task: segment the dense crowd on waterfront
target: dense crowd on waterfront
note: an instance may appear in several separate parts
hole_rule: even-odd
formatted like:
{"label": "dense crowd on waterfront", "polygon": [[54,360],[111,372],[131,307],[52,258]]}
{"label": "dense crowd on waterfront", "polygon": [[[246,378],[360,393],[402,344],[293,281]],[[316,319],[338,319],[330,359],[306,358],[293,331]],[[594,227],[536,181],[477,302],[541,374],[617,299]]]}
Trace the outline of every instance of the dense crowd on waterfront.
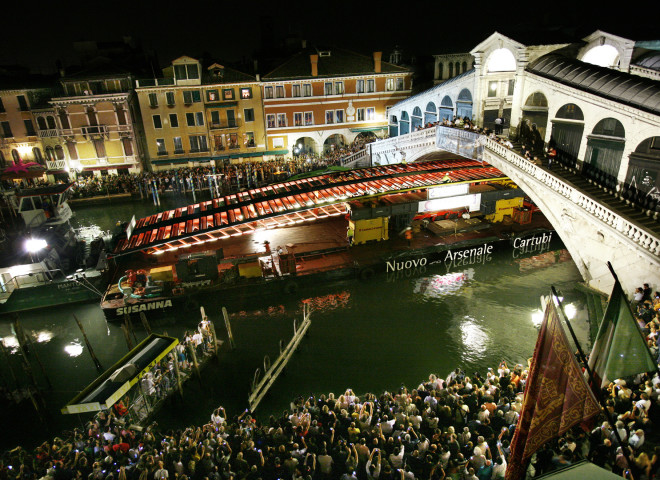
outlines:
{"label": "dense crowd on waterfront", "polygon": [[[468,374],[456,368],[445,380],[433,375],[414,389],[401,388],[394,392],[358,395],[350,389],[337,396],[331,394],[294,399],[290,411],[259,422],[247,410],[230,416],[221,406],[212,412],[208,424],[177,430],[161,431],[155,423],[142,430],[131,428],[119,409],[100,414],[85,426],[43,443],[32,451],[19,447],[4,453],[0,467],[0,479],[91,480],[179,480],[261,479],[440,479],[483,480],[504,478],[512,435],[521,411],[527,371],[523,365],[501,363],[483,374]],[[611,421],[601,417],[594,429],[588,432],[576,427],[563,436],[548,443],[536,454],[530,471],[537,475],[585,458],[616,473],[630,469],[633,473],[623,475],[634,480],[660,478],[660,450],[652,429],[658,423],[660,378],[640,375],[627,381],[617,380],[605,390]],[[210,345],[201,325],[199,331],[187,334],[186,341],[201,354]],[[658,319],[655,314],[644,328],[657,353]],[[158,384],[141,385],[146,394],[157,395],[169,369],[165,359]],[[651,311],[660,301],[660,294],[651,301],[639,302],[639,306]],[[626,465],[618,437],[622,442],[633,465]],[[192,367],[183,355],[180,363],[185,370]],[[183,348],[175,354],[184,355]]]}

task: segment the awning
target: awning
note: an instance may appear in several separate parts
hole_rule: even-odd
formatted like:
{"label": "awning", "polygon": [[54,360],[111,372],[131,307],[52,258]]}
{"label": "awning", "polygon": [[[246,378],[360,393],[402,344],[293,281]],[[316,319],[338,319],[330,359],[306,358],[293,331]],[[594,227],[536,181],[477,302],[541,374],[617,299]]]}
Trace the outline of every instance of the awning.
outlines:
{"label": "awning", "polygon": [[114,165],[101,166],[87,167],[83,167],[82,171],[103,171],[122,168],[130,168],[134,166],[134,164],[118,164]]}
{"label": "awning", "polygon": [[593,480],[620,480],[622,477],[600,467],[587,461],[582,461],[580,462],[569,466],[537,477],[538,480]]}
{"label": "awning", "polygon": [[[66,414],[93,412],[110,408],[158,362],[164,358],[179,343],[178,339],[161,335],[151,334],[125,356],[88,386],[61,409],[61,413]],[[128,364],[136,367],[127,378],[122,377],[121,379],[113,377],[117,371],[124,369]]]}

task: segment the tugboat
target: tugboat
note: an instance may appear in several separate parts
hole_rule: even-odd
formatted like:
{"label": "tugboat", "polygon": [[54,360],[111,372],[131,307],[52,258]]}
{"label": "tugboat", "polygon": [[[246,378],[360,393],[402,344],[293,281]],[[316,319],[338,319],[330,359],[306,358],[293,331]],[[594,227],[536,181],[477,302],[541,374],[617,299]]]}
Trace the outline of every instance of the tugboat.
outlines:
{"label": "tugboat", "polygon": [[75,302],[90,301],[101,297],[98,287],[102,284],[107,266],[103,238],[81,240],[69,223],[73,213],[67,202],[73,184],[69,183],[22,189],[2,191],[2,195],[7,206],[5,221],[8,230],[2,232],[2,243],[0,249],[0,314],[10,313]]}

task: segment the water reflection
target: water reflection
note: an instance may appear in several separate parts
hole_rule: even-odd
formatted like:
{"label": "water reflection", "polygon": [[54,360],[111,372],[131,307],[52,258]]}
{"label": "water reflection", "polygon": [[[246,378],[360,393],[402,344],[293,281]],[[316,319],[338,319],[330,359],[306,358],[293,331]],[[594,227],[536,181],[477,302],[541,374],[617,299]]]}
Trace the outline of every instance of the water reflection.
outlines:
{"label": "water reflection", "polygon": [[83,351],[83,347],[82,344],[77,341],[74,341],[64,347],[64,351],[70,356],[73,357],[77,357],[81,355]]}
{"label": "water reflection", "polygon": [[53,338],[54,334],[53,332],[46,330],[42,330],[44,331],[33,332],[32,334],[35,339],[37,343],[47,343]]}
{"label": "water reflection", "polygon": [[5,337],[1,340],[4,345],[12,354],[17,352],[20,346],[17,337],[14,335],[10,335]]}
{"label": "water reflection", "polygon": [[489,337],[480,325],[479,326],[471,316],[465,316],[460,324],[460,328],[463,347],[461,356],[464,361],[469,362],[473,362],[478,360],[484,356],[484,352],[486,352],[489,339]]}
{"label": "water reflection", "polygon": [[463,285],[474,277],[474,269],[470,268],[462,272],[450,273],[443,275],[432,275],[416,280],[414,289],[414,293],[427,298],[438,298],[455,293],[460,290]]}

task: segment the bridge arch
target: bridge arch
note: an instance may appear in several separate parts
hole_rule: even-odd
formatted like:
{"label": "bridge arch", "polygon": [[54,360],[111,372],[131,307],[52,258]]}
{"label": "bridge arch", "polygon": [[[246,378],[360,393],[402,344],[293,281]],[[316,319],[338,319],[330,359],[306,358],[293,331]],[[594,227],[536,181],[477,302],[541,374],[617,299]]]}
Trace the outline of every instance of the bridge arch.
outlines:
{"label": "bridge arch", "polygon": [[581,60],[584,62],[603,67],[613,68],[618,66],[620,57],[619,51],[613,46],[608,44],[604,44],[595,46],[586,51]]}
{"label": "bridge arch", "polygon": [[389,134],[390,137],[394,137],[398,136],[399,127],[398,122],[397,116],[395,115],[390,115],[388,128]]}
{"label": "bridge arch", "polygon": [[411,120],[411,128],[414,132],[417,128],[422,126],[422,112],[420,107],[416,106],[413,110]]}
{"label": "bridge arch", "polygon": [[295,142],[292,150],[295,155],[303,155],[310,154],[318,152],[317,142],[311,137],[304,136],[298,138]]}
{"label": "bridge arch", "polygon": [[568,103],[559,108],[552,122],[552,127],[550,143],[557,151],[557,157],[558,161],[569,167],[575,168],[577,165],[577,161],[584,130],[584,115],[580,107],[573,103]]}
{"label": "bridge arch", "polygon": [[[547,129],[548,117],[548,101],[546,96],[543,92],[537,91],[528,96],[523,107],[522,113],[520,133],[524,133],[527,127],[531,128],[535,124],[542,139],[545,139]],[[521,126],[525,122],[525,127]]]}
{"label": "bridge arch", "polygon": [[401,118],[399,124],[399,130],[401,136],[410,132],[410,121],[408,113],[406,111],[402,111],[401,114]]}
{"label": "bridge arch", "polygon": [[464,88],[459,92],[456,104],[456,113],[458,117],[462,118],[466,118],[472,119],[473,111],[473,101],[472,94],[468,88]]}
{"label": "bridge arch", "polygon": [[583,171],[586,175],[602,184],[609,184],[609,188],[616,188],[616,179],[619,172],[626,141],[624,127],[620,121],[614,118],[609,117],[600,120],[593,129],[590,135],[587,135],[587,146]]}
{"label": "bridge arch", "polygon": [[426,106],[426,109],[424,117],[424,123],[425,125],[429,123],[435,123],[437,120],[437,110],[436,106],[434,102],[428,102]]}
{"label": "bridge arch", "polygon": [[454,119],[453,103],[451,99],[448,95],[445,95],[441,101],[440,110],[440,120],[444,120],[446,119],[450,121]]}
{"label": "bridge arch", "polygon": [[516,60],[512,52],[507,48],[502,47],[491,52],[486,61],[487,71],[490,73],[516,71]]}
{"label": "bridge arch", "polygon": [[347,145],[346,138],[341,134],[332,134],[324,141],[323,148],[324,152],[333,151],[340,149]]}

